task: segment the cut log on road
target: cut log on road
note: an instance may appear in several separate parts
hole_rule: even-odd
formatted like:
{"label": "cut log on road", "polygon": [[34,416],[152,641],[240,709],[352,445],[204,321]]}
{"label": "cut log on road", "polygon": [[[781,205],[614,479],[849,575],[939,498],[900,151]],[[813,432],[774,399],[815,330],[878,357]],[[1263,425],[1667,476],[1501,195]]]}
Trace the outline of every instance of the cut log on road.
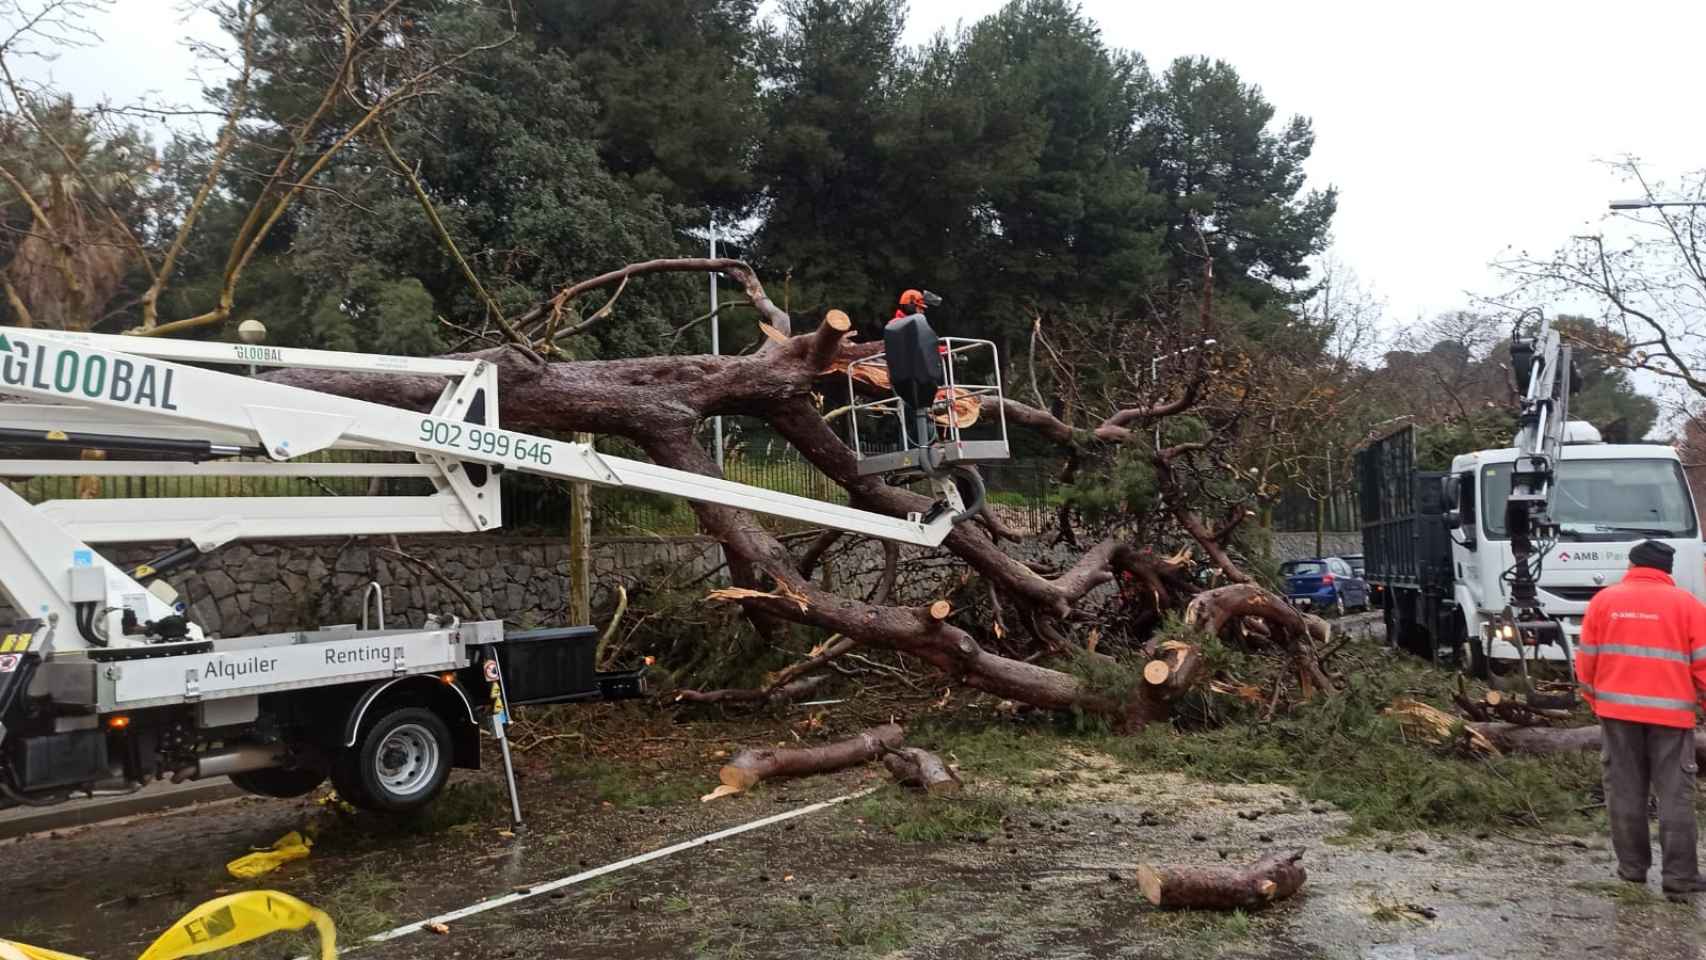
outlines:
{"label": "cut log on road", "polygon": [[1203,661],[1195,645],[1170,640],[1161,645],[1154,657],[1142,668],[1143,681],[1134,692],[1127,717],[1127,726],[1136,730],[1149,723],[1166,721],[1170,717],[1172,703],[1191,688],[1200,677]]}
{"label": "cut log on road", "polygon": [[[1537,754],[1597,751],[1601,749],[1602,731],[1598,725],[1565,728],[1528,726],[1506,723],[1466,723],[1468,729],[1480,735],[1506,753],[1519,754]],[[1706,741],[1696,732],[1694,752],[1698,763],[1706,765]]]}
{"label": "cut log on road", "polygon": [[1305,852],[1298,849],[1289,854],[1274,854],[1244,869],[1202,866],[1139,866],[1137,874],[1138,883],[1144,895],[1152,904],[1165,909],[1183,908],[1225,910],[1241,909],[1248,910],[1258,909],[1295,894],[1306,880],[1306,870],[1297,863]]}
{"label": "cut log on road", "polygon": [[863,732],[852,738],[821,746],[793,748],[763,748],[742,750],[719,771],[720,787],[702,799],[706,800],[746,790],[767,779],[808,775],[834,771],[869,761],[902,744],[903,730],[898,724],[886,724]]}
{"label": "cut log on road", "polygon": [[931,795],[949,795],[959,793],[962,787],[959,777],[936,755],[920,748],[904,747],[884,753],[883,760],[885,766],[900,785],[921,790]]}

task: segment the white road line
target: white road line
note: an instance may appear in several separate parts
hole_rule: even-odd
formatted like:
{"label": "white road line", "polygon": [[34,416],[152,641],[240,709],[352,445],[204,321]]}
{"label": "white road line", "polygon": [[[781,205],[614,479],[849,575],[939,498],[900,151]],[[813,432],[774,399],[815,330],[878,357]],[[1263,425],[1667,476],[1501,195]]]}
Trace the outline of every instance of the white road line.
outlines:
{"label": "white road line", "polygon": [[718,831],[616,862],[540,884],[532,885],[524,892],[517,892],[495,897],[423,920],[417,921],[368,937],[366,943],[384,942],[422,931],[427,924],[449,924],[468,917],[580,883],[621,870],[663,858],[690,849],[820,811],[841,803],[871,794],[876,788],[872,787]]}

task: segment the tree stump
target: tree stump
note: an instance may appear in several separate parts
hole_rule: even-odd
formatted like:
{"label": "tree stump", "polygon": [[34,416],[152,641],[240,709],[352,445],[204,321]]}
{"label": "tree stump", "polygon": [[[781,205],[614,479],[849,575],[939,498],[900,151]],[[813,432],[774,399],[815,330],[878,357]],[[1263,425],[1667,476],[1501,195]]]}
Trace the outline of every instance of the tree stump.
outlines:
{"label": "tree stump", "polygon": [[1139,866],[1137,879],[1144,896],[1155,906],[1165,909],[1255,910],[1295,894],[1306,880],[1306,870],[1297,864],[1305,850],[1299,849],[1291,853],[1271,855],[1244,869],[1206,866]]}
{"label": "tree stump", "polygon": [[1126,717],[1128,728],[1136,729],[1152,722],[1166,721],[1171,716],[1171,704],[1190,689],[1199,678],[1203,661],[1196,647],[1186,643],[1171,641],[1162,644],[1142,671],[1143,681],[1133,693]]}
{"label": "tree stump", "polygon": [[904,747],[886,752],[883,757],[884,764],[899,785],[923,791],[932,796],[957,794],[962,790],[962,784],[958,776],[935,754],[916,747]]}

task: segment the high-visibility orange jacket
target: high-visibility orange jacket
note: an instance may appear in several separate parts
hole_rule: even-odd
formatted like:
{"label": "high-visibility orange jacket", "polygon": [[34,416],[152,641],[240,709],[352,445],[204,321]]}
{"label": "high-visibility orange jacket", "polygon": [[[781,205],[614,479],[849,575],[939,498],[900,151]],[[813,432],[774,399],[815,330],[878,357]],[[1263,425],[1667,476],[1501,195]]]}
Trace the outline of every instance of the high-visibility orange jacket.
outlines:
{"label": "high-visibility orange jacket", "polygon": [[1621,582],[1602,590],[1589,604],[1576,657],[1576,674],[1584,695],[1599,717],[1674,727],[1694,727],[1696,705],[1706,693],[1706,605],[1675,585],[1670,575],[1649,567],[1632,567]]}

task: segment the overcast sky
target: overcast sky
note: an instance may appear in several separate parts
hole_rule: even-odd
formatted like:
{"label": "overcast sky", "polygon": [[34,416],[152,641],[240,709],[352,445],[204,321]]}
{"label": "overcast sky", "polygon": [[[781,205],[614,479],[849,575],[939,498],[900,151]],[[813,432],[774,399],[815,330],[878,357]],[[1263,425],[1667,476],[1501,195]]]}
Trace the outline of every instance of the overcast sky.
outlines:
{"label": "overcast sky", "polygon": [[[1313,118],[1318,142],[1309,169],[1313,185],[1340,188],[1335,253],[1387,302],[1391,319],[1399,324],[1466,304],[1467,292],[1490,293],[1497,283],[1485,264],[1508,247],[1544,252],[1599,219],[1608,199],[1631,192],[1597,162],[1634,153],[1661,176],[1706,166],[1706,84],[1698,56],[1706,30],[1706,1],[1634,0],[1615,3],[1437,0],[1427,3],[1226,0],[1210,5],[1085,0],[1084,10],[1101,24],[1107,43],[1142,53],[1157,72],[1177,56],[1199,54],[1224,59],[1261,87],[1283,116],[1300,113]],[[120,0],[98,28],[104,42],[30,72],[51,74],[86,101],[104,95],[122,103],[150,91],[184,102],[196,99],[195,62],[181,42],[186,35],[215,36],[206,17],[188,22],[172,0]],[[931,0],[913,5],[907,39],[918,43],[939,29],[970,23],[1002,6],[997,0]]]}

